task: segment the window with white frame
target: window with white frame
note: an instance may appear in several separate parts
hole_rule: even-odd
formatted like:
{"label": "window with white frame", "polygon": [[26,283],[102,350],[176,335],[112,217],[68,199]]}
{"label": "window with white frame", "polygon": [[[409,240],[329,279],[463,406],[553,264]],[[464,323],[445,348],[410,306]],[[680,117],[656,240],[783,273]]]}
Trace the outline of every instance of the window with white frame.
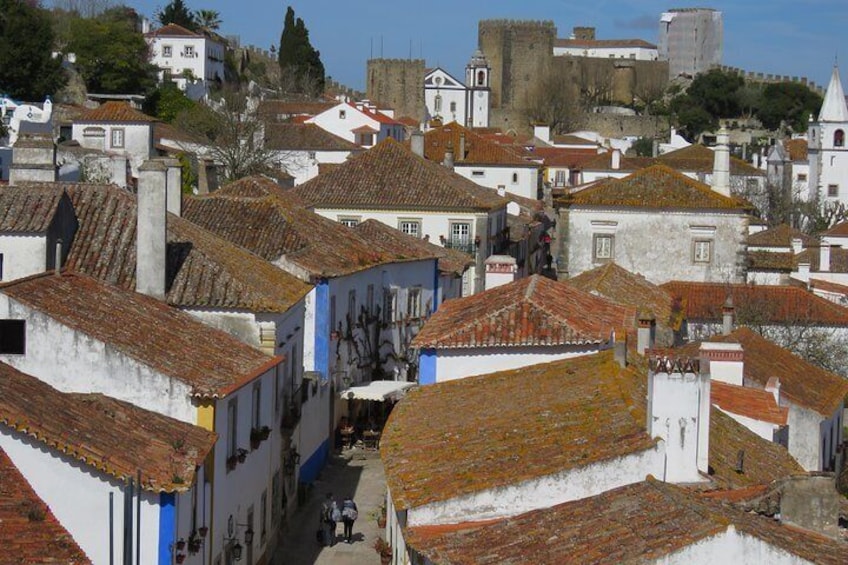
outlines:
{"label": "window with white frame", "polygon": [[797,181],[800,182],[806,182],[807,180],[807,174],[801,173],[800,172],[797,176]]}
{"label": "window with white frame", "polygon": [[600,262],[612,260],[614,255],[614,236],[611,234],[595,234],[593,237],[593,258],[595,262]]}
{"label": "window with white frame", "polygon": [[421,317],[421,303],[422,291],[421,287],[413,287],[408,289],[407,296],[407,315],[409,318],[416,319]]}
{"label": "window with white frame", "polygon": [[339,119],[346,119],[346,111],[344,110],[339,110],[339,111],[338,115]]}
{"label": "window with white frame", "polygon": [[350,320],[352,324],[355,324],[357,319],[357,314],[356,293],[355,289],[350,289],[348,296],[348,315]]}
{"label": "window with white frame", "polygon": [[453,222],[450,224],[451,242],[453,243],[466,244],[470,242],[471,236],[471,225],[467,222]]}
{"label": "window with white frame", "polygon": [[111,140],[110,138],[112,148],[124,148],[125,144],[125,130],[122,128],[112,128],[111,131]]}
{"label": "window with white frame", "polygon": [[457,109],[457,105],[455,101],[451,101],[453,102],[450,102],[450,112],[452,113],[456,113]]}
{"label": "window with white frame", "polygon": [[421,221],[416,219],[404,219],[399,221],[399,229],[404,233],[412,236],[417,238],[421,238]]}
{"label": "window with white frame", "polygon": [[712,240],[695,240],[693,243],[693,262],[696,263],[706,264],[711,262],[712,248]]}
{"label": "window with white frame", "polygon": [[839,194],[839,188],[838,184],[829,184],[827,188],[828,196],[829,197],[837,197]]}
{"label": "window with white frame", "polygon": [[434,109],[435,113],[439,113],[441,111],[442,107],[442,96],[437,94],[435,97],[434,104]]}
{"label": "window with white frame", "polygon": [[238,447],[237,442],[237,397],[230,400],[227,406],[227,457],[228,459],[236,455]]}
{"label": "window with white frame", "polygon": [[567,171],[560,169],[555,171],[555,175],[554,184],[557,187],[561,187],[566,185],[566,177]]}
{"label": "window with white frame", "polygon": [[172,57],[172,46],[170,45],[163,45],[162,52],[163,57],[169,58]]}
{"label": "window with white frame", "polygon": [[361,217],[340,216],[338,218],[338,222],[345,226],[353,228],[357,226],[361,221]]}
{"label": "window with white frame", "polygon": [[189,45],[185,45],[183,55],[187,58],[193,58],[195,57],[195,53],[194,46]]}

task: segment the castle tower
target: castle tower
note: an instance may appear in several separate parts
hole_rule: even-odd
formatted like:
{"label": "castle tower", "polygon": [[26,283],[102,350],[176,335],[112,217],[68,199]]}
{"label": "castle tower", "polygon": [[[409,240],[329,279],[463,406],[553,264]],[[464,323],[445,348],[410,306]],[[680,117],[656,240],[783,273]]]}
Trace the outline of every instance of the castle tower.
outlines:
{"label": "castle tower", "polygon": [[848,110],[839,74],[838,67],[834,66],[830,82],[827,89],[822,107],[817,120],[811,120],[808,133],[809,183],[809,199],[817,199],[821,202],[837,202],[848,203],[848,147],[846,147],[846,134],[848,134]]}
{"label": "castle tower", "polygon": [[425,70],[424,59],[368,59],[367,64],[367,76],[366,86],[368,99],[377,104],[380,109],[393,109],[395,117],[407,116],[418,119],[424,115],[425,104],[424,97],[424,80]]}
{"label": "castle tower", "polygon": [[466,127],[488,127],[489,123],[490,93],[490,77],[491,69],[484,54],[478,48],[475,52],[466,68]]}

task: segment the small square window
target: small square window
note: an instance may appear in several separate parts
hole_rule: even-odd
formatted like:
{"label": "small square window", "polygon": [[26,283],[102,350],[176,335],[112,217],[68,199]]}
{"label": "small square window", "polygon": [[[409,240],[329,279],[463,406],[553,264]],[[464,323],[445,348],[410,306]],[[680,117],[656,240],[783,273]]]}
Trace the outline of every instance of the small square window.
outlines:
{"label": "small square window", "polygon": [[195,56],[194,47],[192,46],[185,46],[184,49],[184,56],[188,58],[192,58]]}
{"label": "small square window", "polygon": [[0,354],[10,354],[21,355],[25,354],[25,320],[6,320],[0,320]]}
{"label": "small square window", "polygon": [[593,258],[596,262],[601,261],[608,261],[613,259],[614,255],[614,236],[606,234],[596,234],[593,238]]}
{"label": "small square window", "polygon": [[829,184],[827,189],[828,193],[828,197],[837,197],[839,194],[839,188],[838,184]]}
{"label": "small square window", "polygon": [[800,182],[806,182],[807,180],[807,175],[802,173],[799,173],[797,176],[797,180]]}
{"label": "small square window", "polygon": [[711,255],[712,241],[708,240],[696,240],[693,244],[693,261],[696,263],[711,263]]}
{"label": "small square window", "polygon": [[484,177],[485,175],[484,171],[480,170],[474,170],[471,172],[471,176],[474,177]]}
{"label": "small square window", "polygon": [[168,58],[172,57],[172,48],[170,45],[167,45],[163,46],[163,52],[162,50],[163,57],[168,57]]}
{"label": "small square window", "polygon": [[418,220],[401,220],[399,223],[400,232],[401,231],[406,234],[417,238],[421,238],[421,222]]}
{"label": "small square window", "polygon": [[360,222],[362,218],[356,217],[339,217],[338,220],[341,224],[351,228],[356,227]]}

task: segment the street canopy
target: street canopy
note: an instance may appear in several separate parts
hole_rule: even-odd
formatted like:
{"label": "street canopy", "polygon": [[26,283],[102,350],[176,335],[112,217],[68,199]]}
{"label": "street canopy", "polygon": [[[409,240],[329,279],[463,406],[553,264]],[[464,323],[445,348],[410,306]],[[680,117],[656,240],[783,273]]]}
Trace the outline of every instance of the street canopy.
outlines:
{"label": "street canopy", "polygon": [[398,400],[404,396],[406,390],[416,385],[414,382],[396,381],[381,381],[373,381],[367,384],[354,386],[342,390],[339,394],[342,399],[352,399],[378,401]]}

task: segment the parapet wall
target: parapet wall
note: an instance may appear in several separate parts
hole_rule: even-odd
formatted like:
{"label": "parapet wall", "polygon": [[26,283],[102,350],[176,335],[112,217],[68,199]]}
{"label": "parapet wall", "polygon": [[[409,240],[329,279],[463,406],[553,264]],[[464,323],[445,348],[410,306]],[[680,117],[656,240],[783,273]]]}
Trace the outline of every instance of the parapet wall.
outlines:
{"label": "parapet wall", "polygon": [[815,92],[821,95],[825,94],[825,88],[816,84],[814,81],[809,81],[807,77],[803,77],[763,73],[747,71],[740,68],[723,65],[719,67],[722,71],[736,74],[744,78],[746,82],[766,84],[774,83],[787,82],[799,83],[806,86]]}

